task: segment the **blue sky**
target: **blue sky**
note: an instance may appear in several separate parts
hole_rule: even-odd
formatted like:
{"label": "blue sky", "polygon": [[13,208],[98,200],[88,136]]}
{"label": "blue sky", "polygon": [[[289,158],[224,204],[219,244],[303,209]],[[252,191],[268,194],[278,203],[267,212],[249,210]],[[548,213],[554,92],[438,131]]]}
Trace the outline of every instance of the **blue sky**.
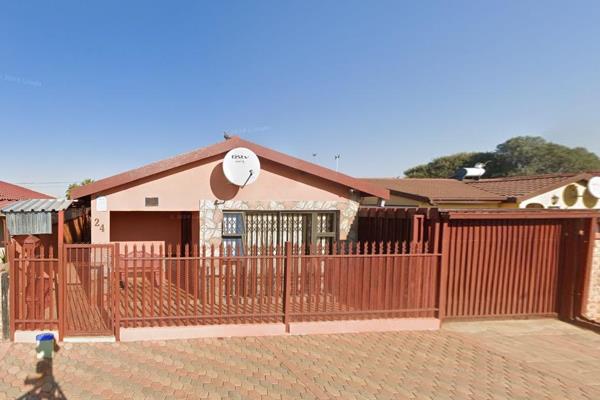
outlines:
{"label": "blue sky", "polygon": [[[119,2],[30,2],[3,2],[0,6],[0,137],[3,143],[1,179],[16,182],[69,182],[89,177],[99,178],[222,140],[223,130],[239,134],[245,138],[310,161],[314,152],[319,163],[334,167],[334,154],[341,153],[340,171],[356,176],[397,176],[407,168],[440,155],[467,150],[491,150],[497,144],[515,135],[532,134],[571,146],[584,146],[600,154],[600,3],[539,1],[461,2],[343,1]],[[35,189],[58,195],[64,192],[65,183],[29,185]]]}

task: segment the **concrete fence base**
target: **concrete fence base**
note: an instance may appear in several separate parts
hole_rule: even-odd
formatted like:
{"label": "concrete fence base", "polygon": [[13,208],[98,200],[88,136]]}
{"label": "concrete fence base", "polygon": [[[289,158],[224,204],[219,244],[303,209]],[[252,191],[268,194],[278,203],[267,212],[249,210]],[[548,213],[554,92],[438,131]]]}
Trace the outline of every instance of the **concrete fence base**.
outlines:
{"label": "concrete fence base", "polygon": [[[181,339],[232,337],[250,337],[287,335],[285,323],[271,323],[269,324],[236,324],[178,327],[121,328],[120,333],[120,339],[125,342],[136,341]],[[440,328],[440,320],[432,318],[405,318],[403,319],[382,319],[347,321],[326,321],[290,323],[289,334],[294,335],[321,334],[356,333],[400,331],[415,331],[436,330]]]}

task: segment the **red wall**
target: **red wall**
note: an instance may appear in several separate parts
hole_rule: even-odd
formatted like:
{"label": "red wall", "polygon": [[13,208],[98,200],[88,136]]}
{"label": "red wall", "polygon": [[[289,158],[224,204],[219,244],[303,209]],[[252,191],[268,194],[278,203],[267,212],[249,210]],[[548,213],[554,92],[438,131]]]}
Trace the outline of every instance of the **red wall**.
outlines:
{"label": "red wall", "polygon": [[[132,211],[114,212],[110,212],[110,242],[127,242],[140,241],[151,242],[161,241],[167,244],[175,245],[181,243],[181,221],[180,212],[150,212],[146,211],[138,212]],[[193,213],[192,226],[192,237],[193,243],[198,243],[198,218],[197,213]]]}

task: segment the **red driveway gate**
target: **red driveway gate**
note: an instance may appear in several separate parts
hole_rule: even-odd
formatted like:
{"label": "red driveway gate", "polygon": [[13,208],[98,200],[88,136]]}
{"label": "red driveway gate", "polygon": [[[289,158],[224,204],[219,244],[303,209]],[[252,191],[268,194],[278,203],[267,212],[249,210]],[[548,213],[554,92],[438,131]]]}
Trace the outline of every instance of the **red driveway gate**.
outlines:
{"label": "red driveway gate", "polygon": [[443,255],[440,301],[441,317],[458,319],[552,316],[573,322],[581,313],[584,274],[591,258],[588,248],[594,234],[590,229],[597,214],[565,211],[521,211],[457,211],[445,213],[447,220],[444,224]]}

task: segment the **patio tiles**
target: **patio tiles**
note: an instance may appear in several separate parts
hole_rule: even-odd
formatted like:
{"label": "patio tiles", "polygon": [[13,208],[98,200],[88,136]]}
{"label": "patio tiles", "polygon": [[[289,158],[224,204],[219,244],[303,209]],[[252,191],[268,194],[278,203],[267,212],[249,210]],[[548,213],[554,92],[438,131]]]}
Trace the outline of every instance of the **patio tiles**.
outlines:
{"label": "patio tiles", "polygon": [[34,399],[60,388],[67,399],[330,399],[600,399],[600,389],[595,374],[600,368],[600,358],[596,358],[600,336],[559,323],[542,329],[522,325],[520,334],[515,327],[503,325],[481,327],[453,325],[439,332],[413,332],[217,339],[206,339],[133,343],[64,344],[54,359],[51,375],[36,381],[37,373],[51,366],[37,363],[32,345],[0,343],[0,399],[13,399],[25,395],[37,383]]}

